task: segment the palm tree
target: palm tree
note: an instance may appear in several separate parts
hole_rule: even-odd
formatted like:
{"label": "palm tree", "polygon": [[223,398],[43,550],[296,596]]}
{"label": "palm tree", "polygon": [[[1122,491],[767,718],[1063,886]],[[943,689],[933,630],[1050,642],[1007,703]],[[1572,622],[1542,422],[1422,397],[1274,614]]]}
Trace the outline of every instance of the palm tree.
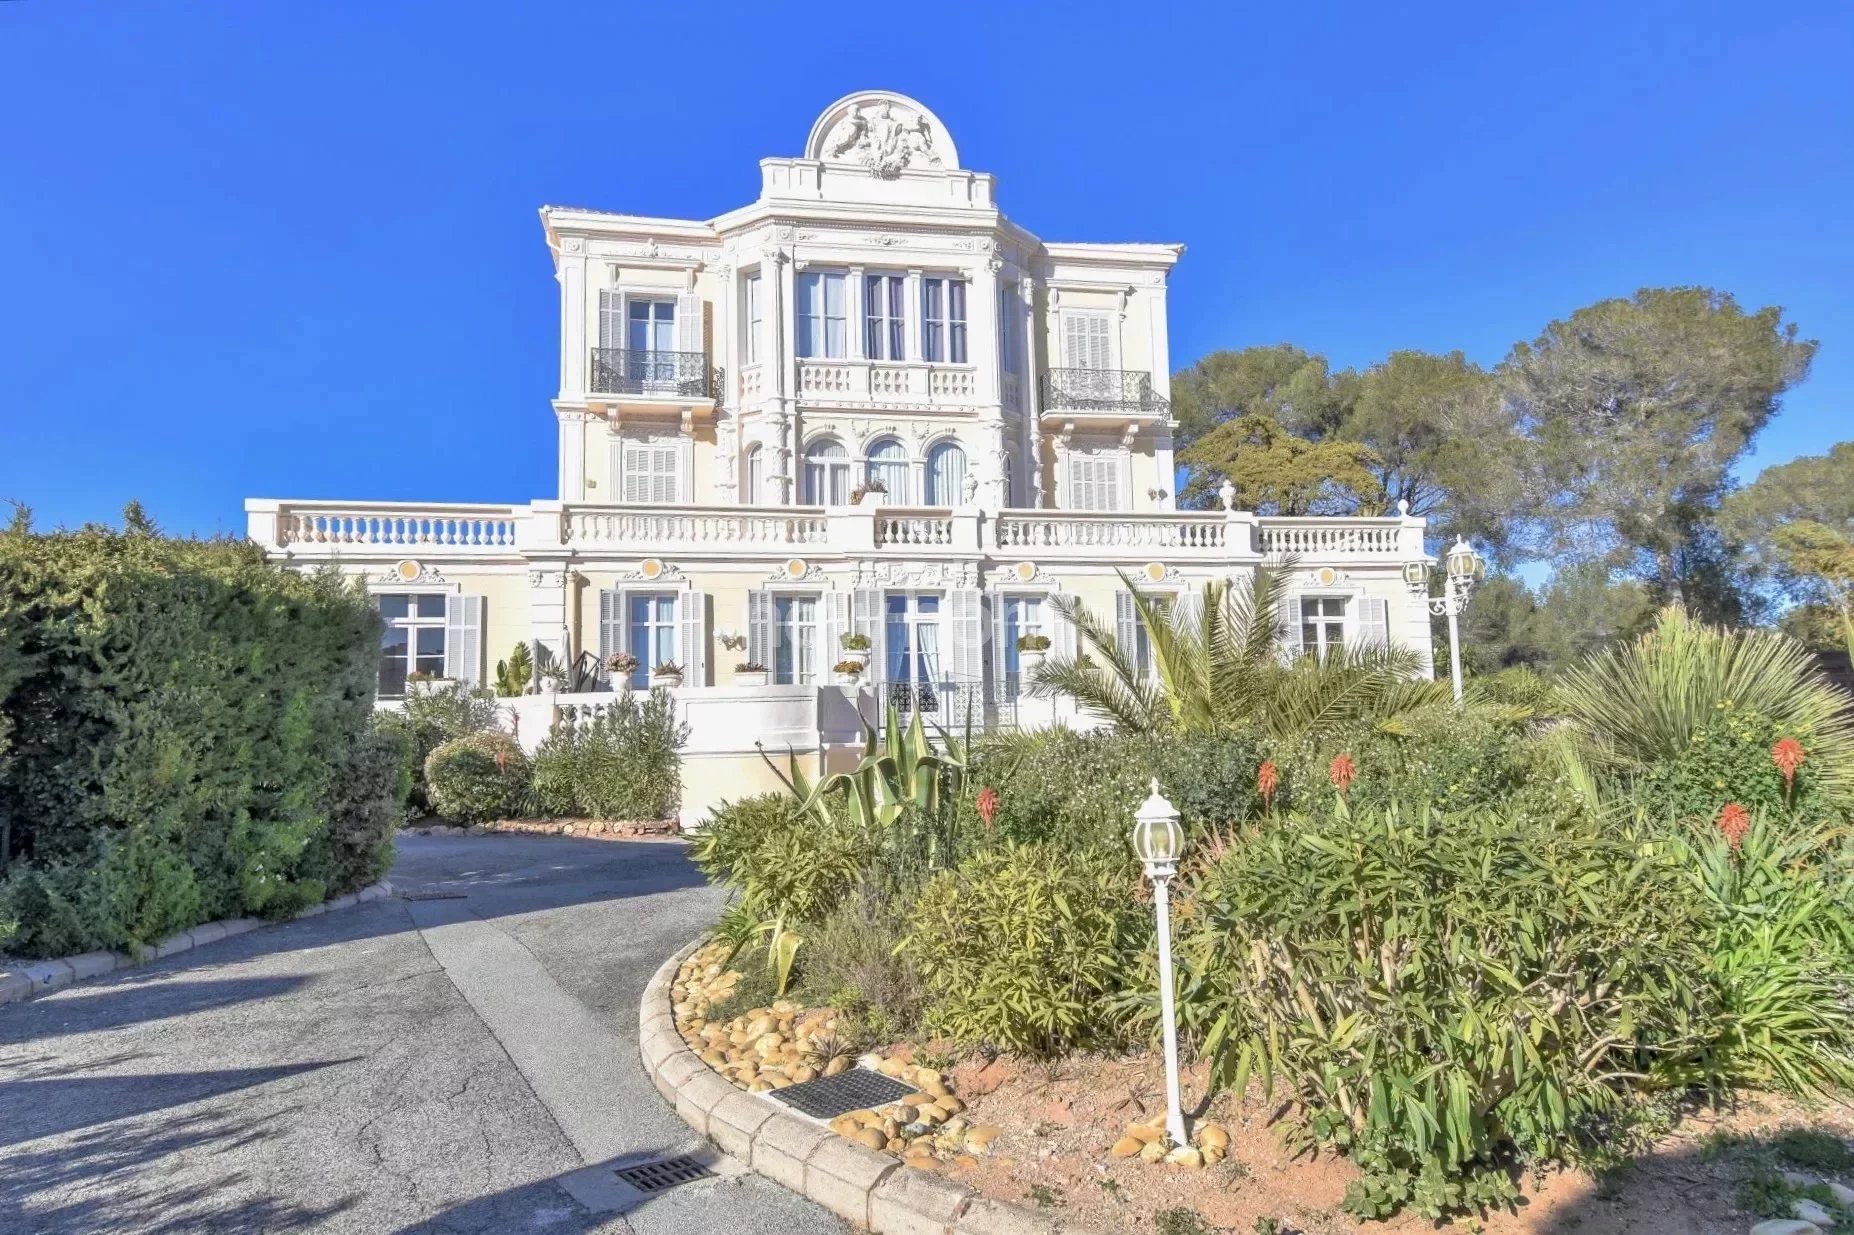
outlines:
{"label": "palm tree", "polygon": [[1122,573],[1150,651],[1152,674],[1142,674],[1132,654],[1100,620],[1070,597],[1055,597],[1051,604],[1079,631],[1082,653],[1046,662],[1031,684],[1035,694],[1066,694],[1125,730],[1193,733],[1260,726],[1276,738],[1316,737],[1361,720],[1395,731],[1408,713],[1445,702],[1449,691],[1421,675],[1422,660],[1410,649],[1377,645],[1348,647],[1290,664],[1282,656],[1280,607],[1284,589],[1279,569],[1259,569],[1244,583],[1207,582],[1198,607],[1172,607],[1144,592]]}

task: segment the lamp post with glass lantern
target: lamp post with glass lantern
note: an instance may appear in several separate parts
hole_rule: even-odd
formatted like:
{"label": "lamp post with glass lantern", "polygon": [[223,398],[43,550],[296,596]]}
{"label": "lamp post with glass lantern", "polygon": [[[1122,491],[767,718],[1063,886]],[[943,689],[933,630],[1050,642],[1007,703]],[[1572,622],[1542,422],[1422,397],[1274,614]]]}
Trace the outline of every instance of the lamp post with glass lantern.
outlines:
{"label": "lamp post with glass lantern", "polygon": [[1160,794],[1158,782],[1153,777],[1150,794],[1137,811],[1132,836],[1133,847],[1154,890],[1158,936],[1158,952],[1167,1106],[1166,1132],[1174,1144],[1181,1147],[1189,1144],[1181,1109],[1170,932],[1168,887],[1184,851],[1184,835],[1178,810]]}
{"label": "lamp post with glass lantern", "polygon": [[1427,560],[1410,561],[1403,568],[1403,579],[1412,592],[1424,598],[1430,613],[1448,618],[1452,682],[1454,699],[1458,704],[1463,698],[1463,681],[1460,656],[1459,617],[1464,610],[1471,593],[1483,570],[1483,560],[1459,535],[1456,544],[1448,549],[1443,560],[1444,572],[1443,595],[1435,597],[1428,596],[1430,567]]}

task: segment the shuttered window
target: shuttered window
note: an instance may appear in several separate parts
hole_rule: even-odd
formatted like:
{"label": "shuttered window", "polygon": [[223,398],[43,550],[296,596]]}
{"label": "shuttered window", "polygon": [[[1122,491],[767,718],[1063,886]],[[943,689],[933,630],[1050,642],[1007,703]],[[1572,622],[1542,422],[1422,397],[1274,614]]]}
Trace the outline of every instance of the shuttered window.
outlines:
{"label": "shuttered window", "polygon": [[1107,511],[1120,509],[1122,489],[1120,459],[1116,454],[1073,451],[1068,456],[1069,492],[1063,504],[1065,509]]}
{"label": "shuttered window", "polygon": [[620,443],[620,500],[627,503],[669,504],[681,501],[682,444],[677,437],[664,436],[625,436]]}
{"label": "shuttered window", "polygon": [[1065,310],[1061,313],[1064,367],[1102,370],[1112,368],[1111,317],[1107,312]]}

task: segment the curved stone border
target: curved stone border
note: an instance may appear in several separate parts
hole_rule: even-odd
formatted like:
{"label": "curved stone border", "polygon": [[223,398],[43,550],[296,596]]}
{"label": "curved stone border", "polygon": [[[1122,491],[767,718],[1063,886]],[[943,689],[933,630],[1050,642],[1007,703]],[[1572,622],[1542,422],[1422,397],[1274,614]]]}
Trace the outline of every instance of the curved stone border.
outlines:
{"label": "curved stone border", "polygon": [[[149,960],[164,958],[275,923],[249,917],[204,923],[160,941],[140,960],[128,954],[103,950],[32,963],[0,976],[0,1005],[26,1000],[86,980],[139,966]],[[386,898],[394,892],[390,881],[383,881],[302,910],[290,920],[298,920]]]}
{"label": "curved stone border", "polygon": [[670,991],[680,964],[705,940],[697,938],[664,963],[646,986],[640,1005],[640,1050],[647,1075],[681,1118],[724,1153],[779,1184],[810,1199],[857,1227],[884,1235],[1097,1235],[1092,1229],[1060,1222],[1050,1215],[986,1198],[962,1184],[901,1163],[895,1157],[860,1146],[759,1096],[741,1090],[707,1066],[684,1042],[674,1024]]}

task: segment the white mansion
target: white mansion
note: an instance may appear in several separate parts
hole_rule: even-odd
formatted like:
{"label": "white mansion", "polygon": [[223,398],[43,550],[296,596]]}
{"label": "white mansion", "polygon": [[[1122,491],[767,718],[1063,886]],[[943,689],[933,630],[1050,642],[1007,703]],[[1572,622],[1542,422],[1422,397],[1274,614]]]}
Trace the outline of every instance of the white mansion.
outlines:
{"label": "white mansion", "polygon": [[[1424,559],[1422,519],[1292,518],[1175,510],[1166,289],[1182,245],[1044,242],[999,212],[993,176],[964,168],[951,135],[931,111],[903,95],[867,90],[834,102],[814,124],[800,156],[763,158],[759,198],[704,222],[547,207],[540,215],[560,291],[557,496],[520,505],[249,499],[248,535],[284,562],[363,573],[388,619],[381,696],[401,695],[409,672],[490,683],[496,662],[525,640],[571,676],[553,706],[587,707],[616,685],[603,665],[614,651],[635,655],[638,687],[660,661],[683,668],[677,696],[694,728],[689,755],[726,775],[690,777],[690,811],[763,784],[755,740],[827,758],[883,696],[951,720],[1048,724],[1058,704],[1020,698],[1018,637],[1046,633],[1059,653],[1073,643],[1047,598],[1072,594],[1138,644],[1120,571],[1188,606],[1206,580],[1246,575],[1262,560],[1293,555],[1297,593],[1283,626],[1306,651],[1360,639],[1395,640],[1429,652],[1428,614],[1400,580],[1404,563]],[[842,635],[867,636],[870,664],[858,687],[834,683]],[[528,743],[547,725],[532,698],[517,707]]]}

